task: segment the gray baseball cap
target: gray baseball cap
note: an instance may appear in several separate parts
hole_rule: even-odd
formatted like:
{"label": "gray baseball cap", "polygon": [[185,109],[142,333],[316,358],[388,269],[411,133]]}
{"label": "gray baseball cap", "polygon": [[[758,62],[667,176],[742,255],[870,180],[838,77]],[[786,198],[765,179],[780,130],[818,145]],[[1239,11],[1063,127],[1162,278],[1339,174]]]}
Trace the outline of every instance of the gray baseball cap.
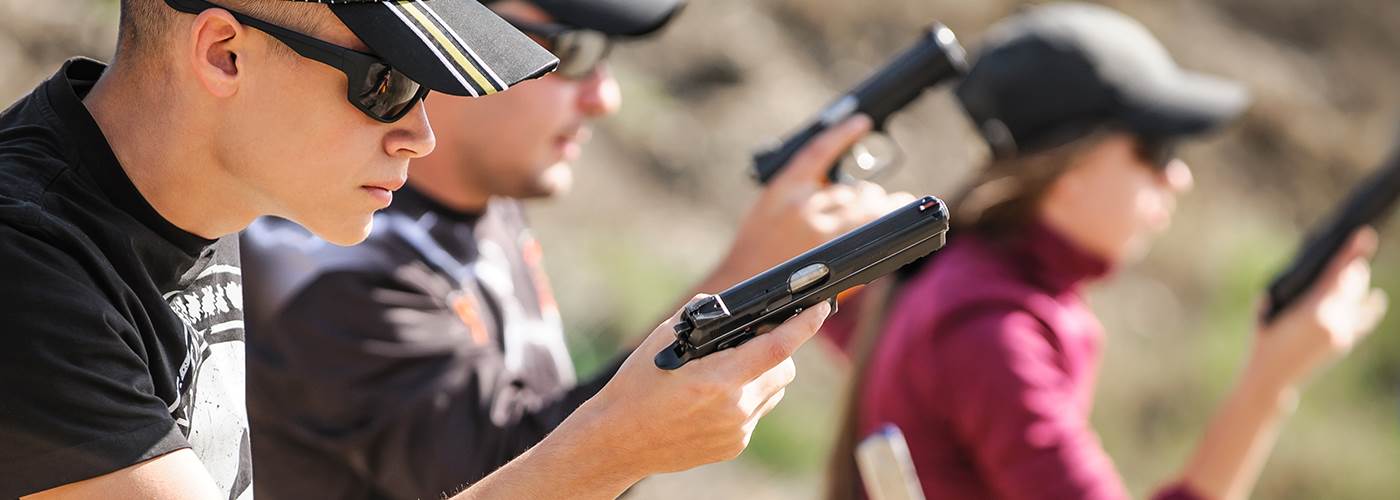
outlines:
{"label": "gray baseball cap", "polygon": [[1107,7],[1080,3],[1057,3],[1030,8],[996,24],[987,33],[968,74],[955,89],[962,106],[999,157],[1034,152],[1072,141],[1103,125],[1114,125],[1155,141],[1168,141],[1209,132],[1239,116],[1249,103],[1248,91],[1239,83],[1179,68],[1165,49],[1140,22]]}

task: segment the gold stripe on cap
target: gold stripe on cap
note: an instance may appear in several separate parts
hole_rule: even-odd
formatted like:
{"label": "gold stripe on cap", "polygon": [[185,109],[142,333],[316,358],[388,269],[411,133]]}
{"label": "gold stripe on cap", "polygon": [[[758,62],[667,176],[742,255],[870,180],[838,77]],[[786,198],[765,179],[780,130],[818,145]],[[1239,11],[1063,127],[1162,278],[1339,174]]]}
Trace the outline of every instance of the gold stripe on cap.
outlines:
{"label": "gold stripe on cap", "polygon": [[493,94],[498,91],[496,87],[472,62],[469,57],[460,50],[444,33],[439,27],[411,2],[401,2],[396,5],[407,13],[426,31],[435,39],[440,47],[448,53],[461,70],[465,71],[471,78],[483,91],[485,95]]}

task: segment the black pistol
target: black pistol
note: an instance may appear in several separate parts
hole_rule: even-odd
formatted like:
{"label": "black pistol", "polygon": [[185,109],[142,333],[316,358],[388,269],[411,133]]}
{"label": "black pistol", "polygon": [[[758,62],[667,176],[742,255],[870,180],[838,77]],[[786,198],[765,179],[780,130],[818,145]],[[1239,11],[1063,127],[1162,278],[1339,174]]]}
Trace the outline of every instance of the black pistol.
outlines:
{"label": "black pistol", "polygon": [[807,308],[833,298],[839,293],[857,285],[866,284],[942,247],[948,227],[948,212],[943,202],[935,197],[926,196],[877,220],[855,229],[829,242],[774,267],[718,294],[697,299],[686,306],[675,326],[676,340],[655,356],[655,366],[668,370],[677,369],[689,361],[739,345],[769,330]]}
{"label": "black pistol", "polygon": [[[816,118],[774,147],[755,154],[753,175],[760,184],[767,184],[801,148],[823,131],[857,113],[863,113],[872,118],[874,131],[882,132],[888,118],[921,95],[923,91],[949,79],[963,75],[967,69],[966,54],[953,32],[945,26],[935,22],[914,46],[901,53],[885,66],[823,109]],[[857,168],[873,172],[884,168],[878,162],[883,161],[867,153],[856,155]],[[838,163],[829,173],[830,180],[836,182],[844,179]]]}
{"label": "black pistol", "polygon": [[1335,253],[1339,251],[1353,232],[1364,225],[1375,225],[1391,212],[1400,196],[1400,141],[1397,141],[1396,149],[1379,169],[1354,189],[1335,214],[1323,225],[1315,229],[1305,241],[1304,245],[1287,268],[1273,279],[1268,288],[1268,302],[1264,317],[1265,323],[1270,322],[1304,293],[1319,277]]}

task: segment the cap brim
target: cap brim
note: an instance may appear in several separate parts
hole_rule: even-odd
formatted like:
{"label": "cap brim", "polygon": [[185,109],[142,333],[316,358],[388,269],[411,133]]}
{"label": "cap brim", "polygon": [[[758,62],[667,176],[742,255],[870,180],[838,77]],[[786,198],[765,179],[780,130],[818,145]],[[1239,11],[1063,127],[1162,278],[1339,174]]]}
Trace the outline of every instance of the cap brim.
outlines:
{"label": "cap brim", "polygon": [[684,0],[532,0],[531,3],[539,7],[553,17],[556,22],[567,25],[597,31],[616,36],[640,36],[652,33],[664,26],[684,5]]}
{"label": "cap brim", "polygon": [[1233,81],[1202,74],[1182,72],[1175,78],[1161,80],[1150,88],[1135,89],[1135,95],[1127,96],[1130,110],[1122,119],[1138,133],[1150,137],[1174,137],[1198,135],[1213,131],[1231,122],[1242,114],[1251,100],[1247,89],[1242,85]]}
{"label": "cap brim", "polygon": [[410,0],[330,5],[331,11],[377,55],[412,79],[434,91],[461,96],[482,96],[502,91],[519,82],[544,75],[558,66],[557,58],[475,0]]}

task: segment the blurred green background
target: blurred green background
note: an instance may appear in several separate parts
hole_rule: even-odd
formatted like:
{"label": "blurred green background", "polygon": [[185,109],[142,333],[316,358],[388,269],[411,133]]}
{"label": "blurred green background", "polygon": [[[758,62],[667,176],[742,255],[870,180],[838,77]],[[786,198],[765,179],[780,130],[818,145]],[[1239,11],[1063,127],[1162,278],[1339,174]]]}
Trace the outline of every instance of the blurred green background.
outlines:
{"label": "blurred green background", "polygon": [[[1109,333],[1093,421],[1134,495],[1146,496],[1177,472],[1249,349],[1253,305],[1261,288],[1290,255],[1302,233],[1382,157],[1400,129],[1400,4],[1395,0],[1102,1],[1143,21],[1187,67],[1244,80],[1257,100],[1237,127],[1182,152],[1197,176],[1196,190],[1182,200],[1173,228],[1142,263],[1123,269],[1090,295]],[[744,174],[752,150],[801,123],[832,97],[908,44],[934,19],[949,25],[971,49],[986,26],[1026,3],[1003,0],[696,0],[656,39],[621,46],[612,66],[624,86],[622,113],[602,122],[577,169],[575,192],[564,198],[531,205],[581,371],[586,372],[652,328],[720,257],[756,189]],[[1311,384],[1263,473],[1255,498],[1393,498],[1400,494],[1400,317],[1393,312],[1373,337]],[[847,374],[841,360],[816,342],[799,353],[800,375],[782,406],[761,424],[748,451],[739,460],[648,480],[635,489],[637,498],[816,498]],[[0,0],[0,102],[11,102],[75,53],[107,60],[115,37],[116,0]],[[944,89],[918,102],[894,121],[891,132],[910,157],[903,169],[884,181],[888,188],[948,196],[987,154]],[[1400,295],[1400,224],[1399,220],[1388,227],[1375,266],[1377,284]]]}

